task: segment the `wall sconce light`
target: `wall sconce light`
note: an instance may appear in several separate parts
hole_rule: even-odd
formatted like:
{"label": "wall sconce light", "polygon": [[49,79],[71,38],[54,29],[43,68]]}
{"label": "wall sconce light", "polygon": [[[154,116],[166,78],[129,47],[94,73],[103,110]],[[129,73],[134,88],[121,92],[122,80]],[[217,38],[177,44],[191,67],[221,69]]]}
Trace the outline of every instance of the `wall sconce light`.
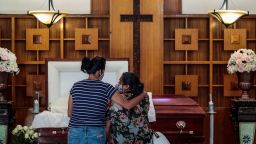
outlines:
{"label": "wall sconce light", "polygon": [[[65,12],[57,10],[57,11],[54,9],[53,2],[54,1],[50,0],[48,2],[48,11],[46,10],[42,10],[28,11],[28,14],[30,14],[34,16],[41,22],[47,26],[49,28],[55,23],[57,22],[63,17],[69,13]],[[50,9],[52,8],[53,10]]]}
{"label": "wall sconce light", "polygon": [[217,19],[227,27],[234,23],[240,18],[244,16],[245,16],[249,15],[249,11],[239,10],[228,10],[228,0],[224,0],[222,5],[220,9],[221,10],[213,10],[209,11],[209,14],[213,16]]}

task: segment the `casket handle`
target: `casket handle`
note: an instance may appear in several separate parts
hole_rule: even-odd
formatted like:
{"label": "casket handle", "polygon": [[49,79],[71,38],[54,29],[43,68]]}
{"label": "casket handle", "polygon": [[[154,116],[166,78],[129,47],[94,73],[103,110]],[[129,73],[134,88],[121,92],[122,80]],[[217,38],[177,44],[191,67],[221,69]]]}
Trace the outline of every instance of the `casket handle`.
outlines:
{"label": "casket handle", "polygon": [[63,127],[62,129],[62,134],[66,133],[65,132],[65,129]]}
{"label": "casket handle", "polygon": [[176,126],[179,130],[180,128],[180,133],[182,133],[184,128],[186,127],[186,122],[181,120],[176,122]]}
{"label": "casket handle", "polygon": [[56,131],[52,131],[53,136],[54,135],[58,133]]}

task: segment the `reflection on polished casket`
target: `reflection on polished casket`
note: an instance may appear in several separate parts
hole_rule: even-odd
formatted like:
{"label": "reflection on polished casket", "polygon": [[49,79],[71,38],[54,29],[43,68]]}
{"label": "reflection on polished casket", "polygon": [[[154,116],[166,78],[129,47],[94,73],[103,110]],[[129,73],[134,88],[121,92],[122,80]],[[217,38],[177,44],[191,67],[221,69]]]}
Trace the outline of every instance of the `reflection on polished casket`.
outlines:
{"label": "reflection on polished casket", "polygon": [[169,139],[171,143],[176,144],[203,144],[205,141],[205,137],[204,126],[205,122],[206,114],[203,109],[199,106],[200,105],[189,97],[173,95],[154,95],[153,100],[156,112],[156,122],[151,123],[151,128],[155,130],[155,131],[159,131],[165,134],[165,136]]}

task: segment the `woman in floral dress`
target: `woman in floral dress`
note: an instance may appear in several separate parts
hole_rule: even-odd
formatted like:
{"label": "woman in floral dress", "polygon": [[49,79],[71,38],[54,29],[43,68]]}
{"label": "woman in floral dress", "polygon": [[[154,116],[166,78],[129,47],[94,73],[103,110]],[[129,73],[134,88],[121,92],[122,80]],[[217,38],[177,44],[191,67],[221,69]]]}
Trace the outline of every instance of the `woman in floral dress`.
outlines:
{"label": "woman in floral dress", "polygon": [[[152,133],[149,127],[148,115],[149,103],[149,99],[150,98],[146,97],[139,103],[140,104],[129,110],[122,107],[116,103],[112,102],[107,114],[107,127],[108,143],[113,144],[152,144]],[[119,83],[119,92],[123,94],[123,96],[129,100],[135,97],[143,92],[144,86],[140,81],[138,77],[134,73],[128,72],[122,73]]]}

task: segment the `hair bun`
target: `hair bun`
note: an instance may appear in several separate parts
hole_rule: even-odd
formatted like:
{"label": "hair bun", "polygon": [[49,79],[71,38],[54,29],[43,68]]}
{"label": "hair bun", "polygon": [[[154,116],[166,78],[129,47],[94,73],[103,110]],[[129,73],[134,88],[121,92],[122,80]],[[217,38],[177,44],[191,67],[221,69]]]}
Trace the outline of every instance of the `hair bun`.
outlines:
{"label": "hair bun", "polygon": [[92,62],[91,62],[90,58],[85,57],[85,58],[82,59],[81,71],[85,72],[89,72],[87,71],[90,70],[92,66]]}

